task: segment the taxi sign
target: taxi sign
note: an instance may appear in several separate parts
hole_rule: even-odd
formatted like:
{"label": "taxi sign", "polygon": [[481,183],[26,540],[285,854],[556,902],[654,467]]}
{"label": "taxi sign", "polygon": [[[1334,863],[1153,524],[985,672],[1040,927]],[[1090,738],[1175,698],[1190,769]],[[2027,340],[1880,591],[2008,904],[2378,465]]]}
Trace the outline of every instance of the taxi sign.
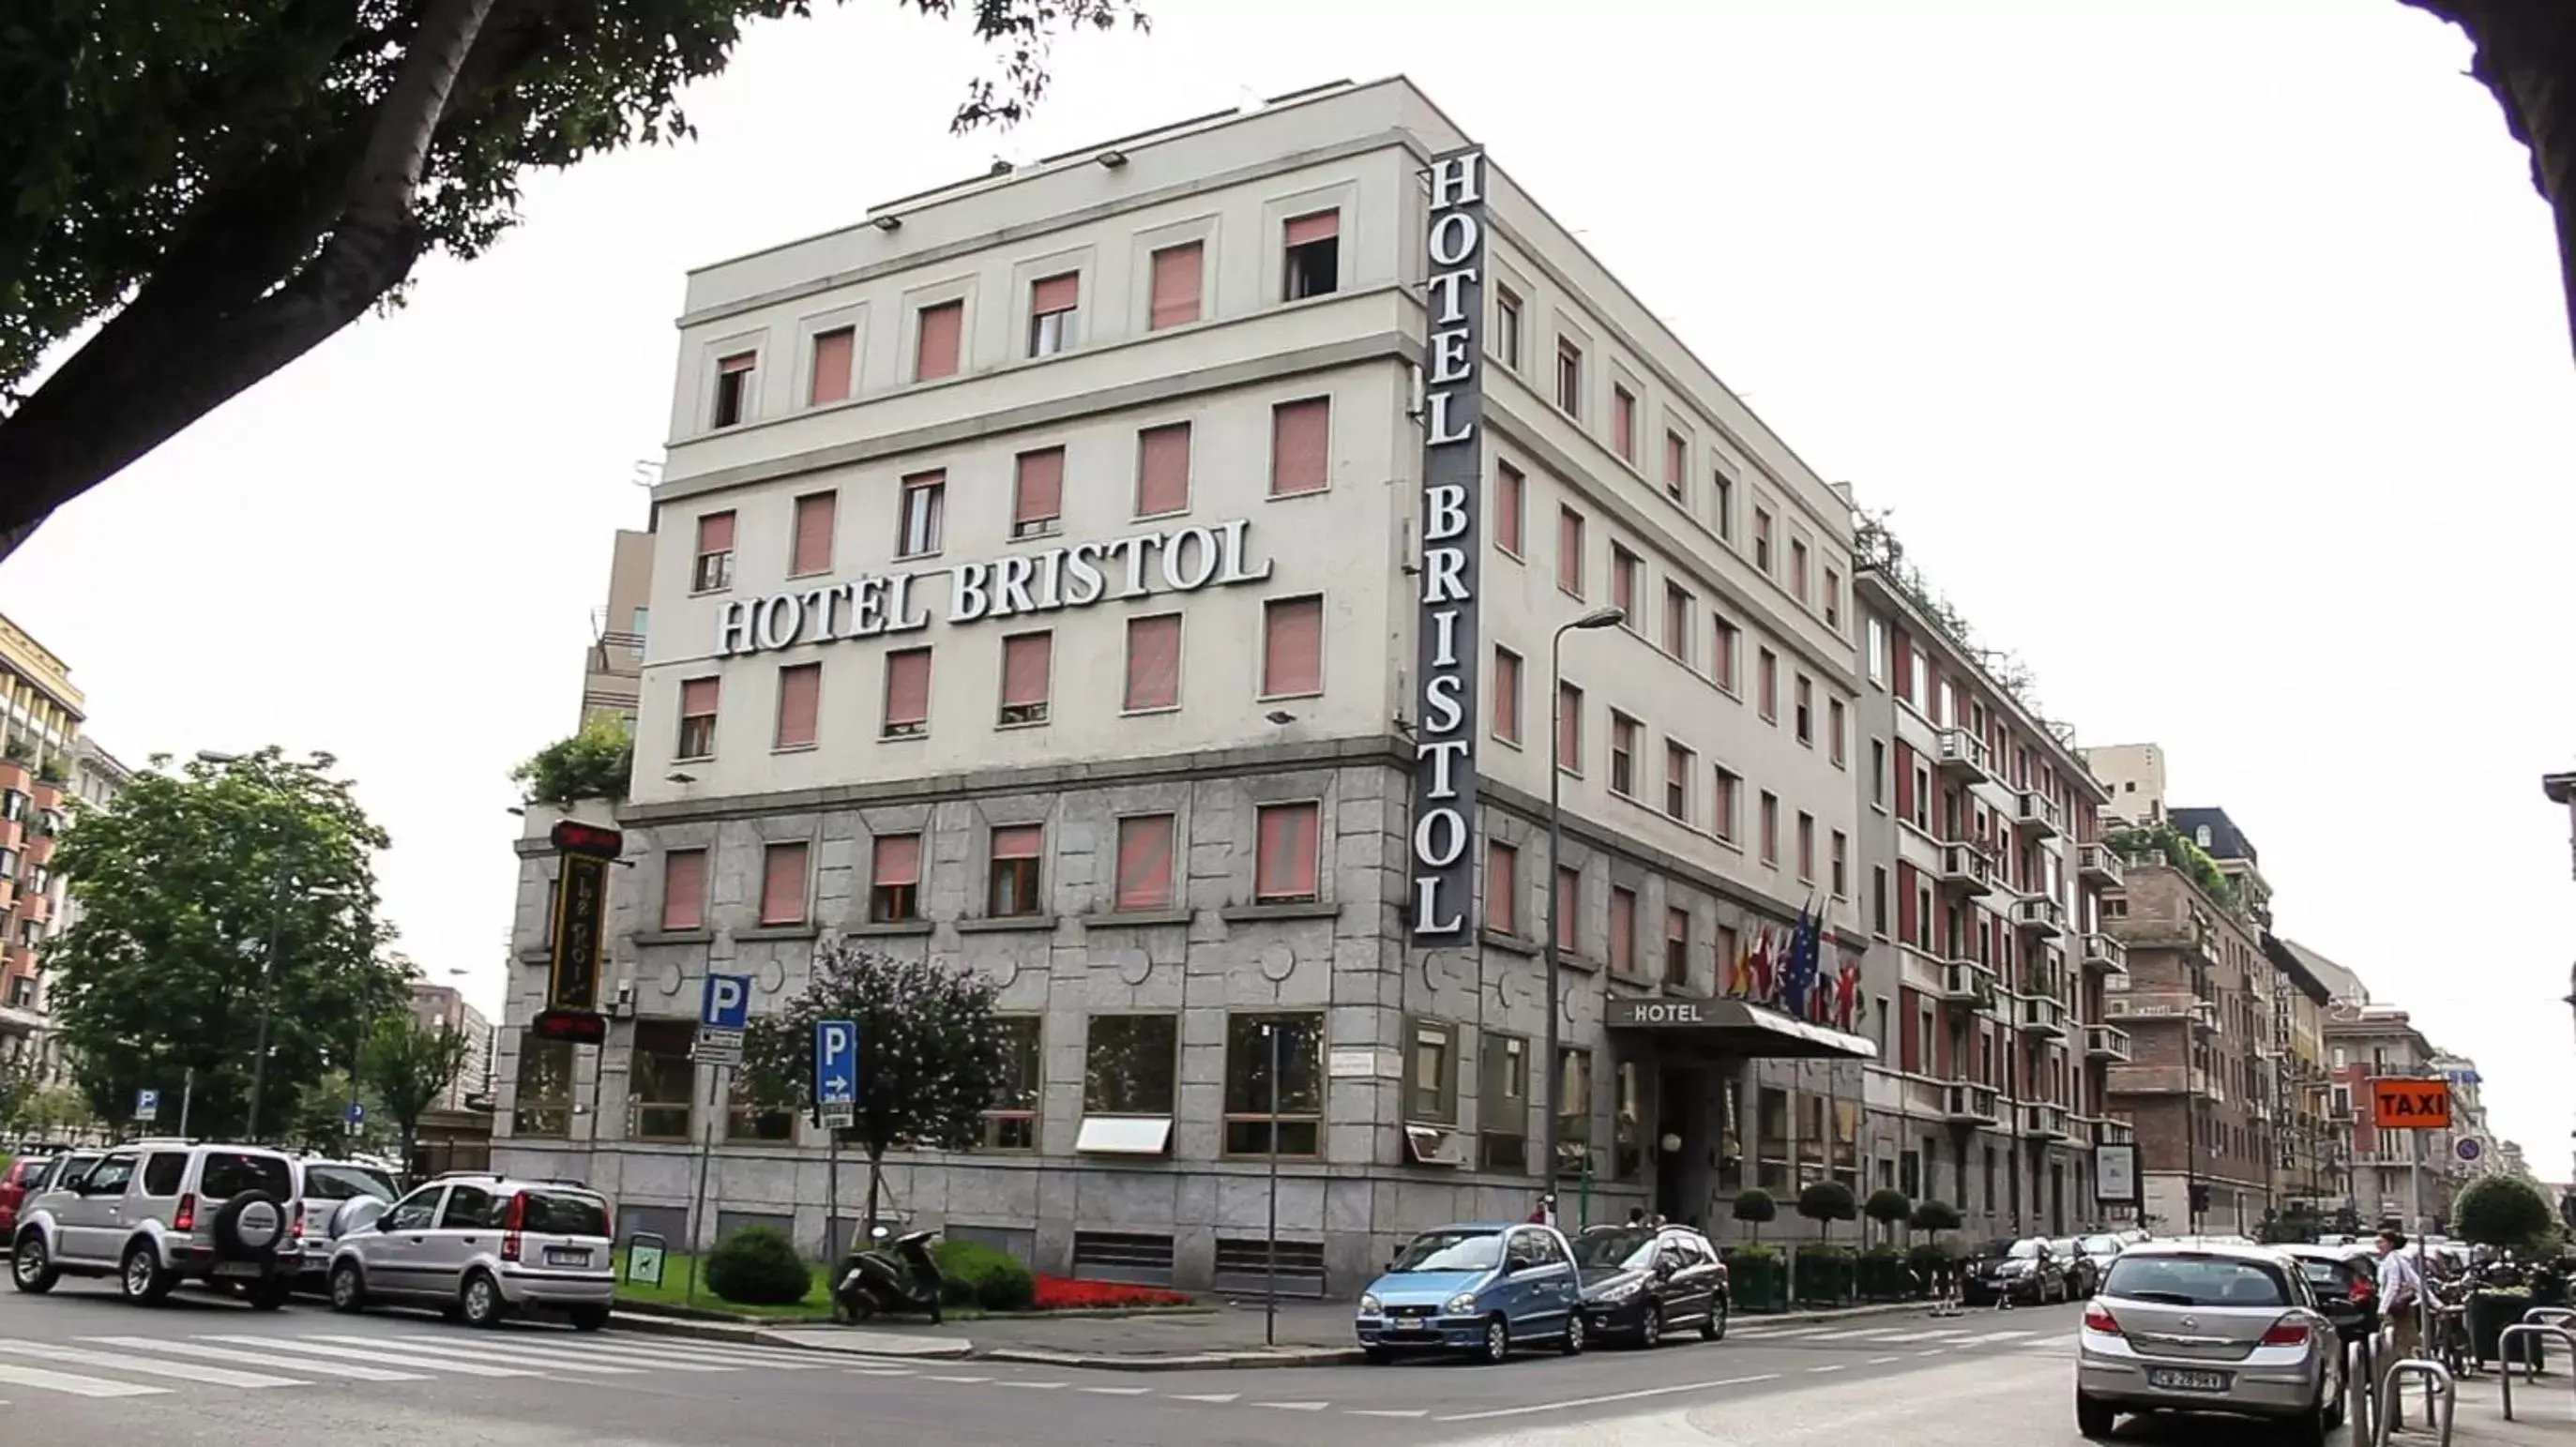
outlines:
{"label": "taxi sign", "polygon": [[2370,1080],[2373,1128],[2380,1130],[2447,1130],[2452,1126],[2451,1087],[2446,1079],[2381,1078]]}

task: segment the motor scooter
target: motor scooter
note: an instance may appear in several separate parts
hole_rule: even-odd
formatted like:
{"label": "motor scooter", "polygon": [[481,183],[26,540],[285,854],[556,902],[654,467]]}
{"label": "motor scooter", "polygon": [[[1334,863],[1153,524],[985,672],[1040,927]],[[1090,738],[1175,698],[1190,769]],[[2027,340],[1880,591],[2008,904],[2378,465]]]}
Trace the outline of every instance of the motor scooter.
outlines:
{"label": "motor scooter", "polygon": [[834,1317],[842,1322],[863,1322],[880,1313],[926,1315],[933,1325],[942,1322],[944,1277],[929,1247],[939,1233],[926,1229],[891,1238],[887,1228],[879,1225],[870,1233],[875,1244],[870,1250],[849,1256],[833,1293]]}

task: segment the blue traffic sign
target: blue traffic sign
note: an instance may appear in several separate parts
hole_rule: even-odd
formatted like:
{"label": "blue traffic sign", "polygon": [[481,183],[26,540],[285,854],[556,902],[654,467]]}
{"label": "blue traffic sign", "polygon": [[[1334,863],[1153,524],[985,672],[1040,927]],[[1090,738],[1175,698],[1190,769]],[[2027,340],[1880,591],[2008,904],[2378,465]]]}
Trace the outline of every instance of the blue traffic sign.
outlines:
{"label": "blue traffic sign", "polygon": [[848,1020],[821,1020],[815,1024],[814,1058],[815,1062],[814,1098],[819,1107],[854,1106],[857,1090],[857,1057],[858,1035],[856,1022]]}
{"label": "blue traffic sign", "polygon": [[144,1088],[137,1091],[134,1118],[139,1121],[151,1121],[157,1119],[159,1107],[159,1092],[155,1089]]}
{"label": "blue traffic sign", "polygon": [[352,1126],[364,1126],[366,1113],[363,1103],[353,1099],[346,1106],[345,1115],[347,1122]]}
{"label": "blue traffic sign", "polygon": [[750,1006],[752,978],[746,975],[711,974],[706,977],[700,1021],[701,1026],[709,1029],[738,1030],[747,1029]]}
{"label": "blue traffic sign", "polygon": [[2465,1163],[2475,1163],[2482,1155],[2482,1143],[2474,1137],[2462,1137],[2455,1143],[2455,1152],[2459,1160]]}

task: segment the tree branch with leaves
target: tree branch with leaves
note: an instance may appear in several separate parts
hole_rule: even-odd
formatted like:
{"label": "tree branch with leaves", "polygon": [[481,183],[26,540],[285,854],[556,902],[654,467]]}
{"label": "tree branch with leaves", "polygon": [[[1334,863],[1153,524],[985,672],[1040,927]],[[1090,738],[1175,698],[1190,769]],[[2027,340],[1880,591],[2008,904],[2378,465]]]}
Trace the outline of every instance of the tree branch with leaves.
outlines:
{"label": "tree branch with leaves", "polygon": [[471,1052],[471,1037],[444,1022],[424,1023],[407,1010],[390,1013],[379,1020],[359,1053],[361,1084],[376,1097],[394,1125],[400,1145],[402,1168],[407,1173],[413,1169],[420,1121],[453,1086]]}

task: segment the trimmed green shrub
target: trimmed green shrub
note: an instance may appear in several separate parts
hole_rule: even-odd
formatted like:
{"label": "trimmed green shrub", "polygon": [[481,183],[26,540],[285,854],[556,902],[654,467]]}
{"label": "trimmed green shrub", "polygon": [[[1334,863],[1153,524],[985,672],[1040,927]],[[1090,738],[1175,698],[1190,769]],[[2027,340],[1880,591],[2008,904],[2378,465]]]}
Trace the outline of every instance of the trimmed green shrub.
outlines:
{"label": "trimmed green shrub", "polygon": [[943,1296],[948,1305],[976,1307],[988,1311],[1028,1311],[1035,1306],[1035,1278],[1027,1266],[1007,1251],[979,1242],[942,1239],[932,1250],[944,1278]]}
{"label": "trimmed green shrub", "polygon": [[1829,1237],[1831,1222],[1855,1220],[1858,1212],[1852,1189],[1837,1181],[1825,1180],[1811,1183],[1802,1190],[1796,1202],[1797,1213],[1820,1224],[1820,1237]]}
{"label": "trimmed green shrub", "polygon": [[785,1233],[771,1226],[746,1227],[719,1241],[702,1262],[703,1280],[716,1297],[735,1304],[773,1306],[791,1305],[804,1301],[814,1285],[811,1269]]}
{"label": "trimmed green shrub", "polygon": [[1731,1214],[1735,1220],[1747,1223],[1752,1227],[1752,1239],[1758,1244],[1760,1226],[1777,1218],[1777,1205],[1770,1193],[1759,1188],[1747,1188],[1738,1194],[1731,1203]]}
{"label": "trimmed green shrub", "polygon": [[1937,1232],[1958,1229],[1963,1223],[1963,1219],[1955,1207],[1936,1199],[1926,1199],[1915,1204],[1910,1219],[1913,1229]]}

